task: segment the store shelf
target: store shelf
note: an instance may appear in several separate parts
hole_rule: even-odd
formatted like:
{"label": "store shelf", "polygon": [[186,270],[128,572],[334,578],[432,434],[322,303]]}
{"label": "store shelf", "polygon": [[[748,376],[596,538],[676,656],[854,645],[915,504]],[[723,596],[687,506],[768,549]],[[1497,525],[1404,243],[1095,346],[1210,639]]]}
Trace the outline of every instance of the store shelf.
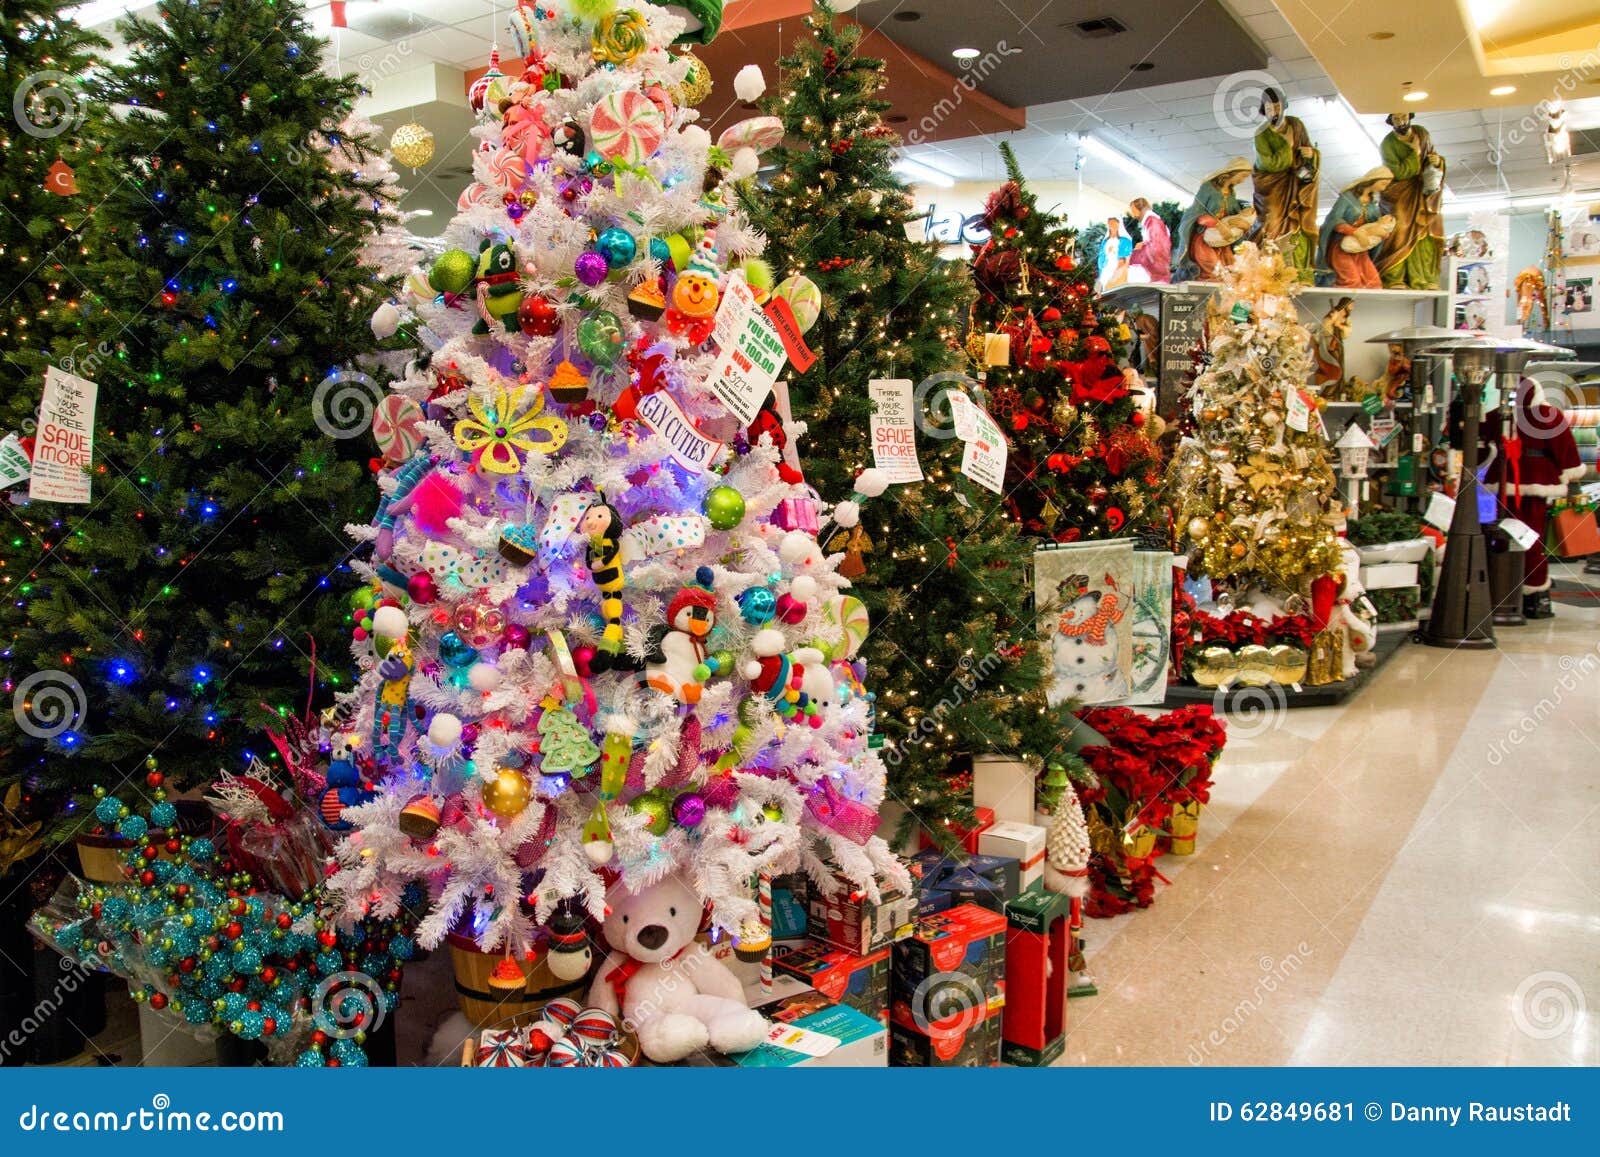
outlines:
{"label": "store shelf", "polygon": [[[1297,293],[1297,297],[1334,298],[1348,296],[1358,300],[1405,302],[1436,301],[1449,297],[1445,290],[1422,291],[1391,289],[1346,289],[1334,287],[1302,286]],[[1170,284],[1139,284],[1118,286],[1102,294],[1102,299],[1118,304],[1132,304],[1142,297],[1184,294],[1203,292],[1214,292],[1220,287],[1214,282],[1185,282]]]}
{"label": "store shelf", "polygon": [[[1326,402],[1326,409],[1350,409],[1359,411],[1363,409],[1362,403],[1354,401],[1339,400]],[[1380,413],[1384,410],[1408,410],[1414,408],[1414,402],[1401,402],[1391,406],[1385,406],[1380,409]]]}
{"label": "store shelf", "polygon": [[1170,684],[1162,706],[1172,708],[1197,703],[1209,703],[1220,713],[1235,707],[1246,713],[1260,712],[1266,705],[1266,697],[1286,708],[1294,709],[1337,705],[1358,692],[1418,628],[1416,624],[1405,624],[1405,630],[1385,631],[1381,626],[1373,649],[1374,661],[1370,666],[1360,668],[1352,678],[1340,682],[1316,686],[1302,685],[1301,689],[1278,684],[1265,686],[1237,686],[1222,690],[1186,684]]}

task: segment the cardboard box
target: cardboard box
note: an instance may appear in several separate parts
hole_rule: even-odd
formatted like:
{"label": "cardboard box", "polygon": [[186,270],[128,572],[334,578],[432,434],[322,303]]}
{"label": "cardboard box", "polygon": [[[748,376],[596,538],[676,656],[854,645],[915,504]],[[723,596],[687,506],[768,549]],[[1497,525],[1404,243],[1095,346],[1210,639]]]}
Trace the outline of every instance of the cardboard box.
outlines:
{"label": "cardboard box", "polygon": [[832,896],[813,894],[809,901],[808,933],[811,938],[858,955],[869,955],[909,935],[916,919],[917,899],[889,888],[882,891],[882,901],[876,904],[850,891],[850,885],[842,880],[840,890]]}
{"label": "cardboard box", "polygon": [[1004,998],[973,1009],[970,1013],[923,1027],[897,1013],[890,1026],[891,1044],[889,1063],[894,1067],[995,1067],[1000,1061],[1002,1015]]}
{"label": "cardboard box", "polygon": [[1005,898],[1010,899],[1022,891],[1019,863],[1012,857],[978,854],[967,856],[963,864],[961,857],[947,853],[935,848],[922,850],[910,858],[910,868],[926,888],[933,889],[945,878],[964,867],[999,885]]}
{"label": "cardboard box", "polygon": [[1024,762],[999,756],[976,756],[972,765],[974,803],[993,812],[996,822],[1029,822],[1034,814],[1035,792],[1035,773]]}
{"label": "cardboard box", "polygon": [[807,905],[809,890],[809,881],[804,873],[796,872],[774,877],[772,884],[772,925],[771,934],[774,941],[804,940],[807,932]]}
{"label": "cardboard box", "polygon": [[[979,853],[978,842],[979,835],[995,823],[995,814],[991,808],[980,806],[975,809],[976,819],[972,829],[963,829],[954,824],[946,824],[947,828],[959,841],[961,845],[968,853],[975,854]],[[936,849],[939,845],[926,831],[921,834],[921,849]]]}
{"label": "cardboard box", "polygon": [[1413,562],[1393,562],[1362,566],[1360,570],[1361,582],[1368,589],[1375,590],[1416,585],[1418,581],[1418,564]]}
{"label": "cardboard box", "polygon": [[1007,897],[1003,886],[967,867],[960,867],[942,876],[933,887],[933,892],[950,897],[949,908],[965,904],[973,904],[997,913],[1003,913]]}
{"label": "cardboard box", "polygon": [[883,1067],[888,1061],[888,1034],[885,1024],[848,1006],[835,1003],[817,991],[806,989],[755,1007],[774,1024],[766,1042],[749,1052],[725,1056],[706,1048],[681,1063],[690,1067]]}
{"label": "cardboard box", "polygon": [[1005,1006],[1002,1021],[1002,1061],[1018,1066],[1041,1067],[1050,1065],[1064,1053],[1068,990],[1071,977],[1070,963],[1073,951],[1072,904],[1070,897],[1040,890],[1027,892],[1007,904],[1007,918]]}
{"label": "cardboard box", "polygon": [[1003,915],[972,904],[963,904],[937,915],[918,921],[911,936],[895,945],[892,958],[891,994],[895,1008],[935,1004],[930,986],[945,984],[963,987],[972,995],[965,1003],[974,1004],[979,993],[987,1000],[1003,995],[1007,922]]}
{"label": "cardboard box", "polygon": [[830,999],[886,1023],[888,1019],[890,962],[891,950],[886,947],[867,956],[855,955],[813,940],[774,961],[775,970],[803,981]]}
{"label": "cardboard box", "polygon": [[[1018,864],[1019,891],[1042,885],[1047,829],[1028,822],[999,822],[979,836],[979,851],[987,856],[1015,859]],[[1008,900],[1019,893],[1013,892]]]}

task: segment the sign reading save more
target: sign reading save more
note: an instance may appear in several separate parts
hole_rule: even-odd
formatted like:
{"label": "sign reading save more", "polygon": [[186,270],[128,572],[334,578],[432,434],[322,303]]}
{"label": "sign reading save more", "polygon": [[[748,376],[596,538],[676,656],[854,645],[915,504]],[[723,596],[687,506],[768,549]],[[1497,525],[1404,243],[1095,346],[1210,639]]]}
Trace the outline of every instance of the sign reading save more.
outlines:
{"label": "sign reading save more", "polygon": [[704,473],[709,466],[714,463],[724,448],[724,443],[710,438],[698,431],[678,405],[664,389],[642,396],[637,403],[637,414],[653,431],[667,441],[672,457],[687,470],[697,474]]}
{"label": "sign reading save more", "polygon": [[46,371],[36,434],[29,494],[31,500],[70,503],[88,503],[91,498],[91,469],[93,454],[94,423],[98,386],[93,382],[50,366]]}

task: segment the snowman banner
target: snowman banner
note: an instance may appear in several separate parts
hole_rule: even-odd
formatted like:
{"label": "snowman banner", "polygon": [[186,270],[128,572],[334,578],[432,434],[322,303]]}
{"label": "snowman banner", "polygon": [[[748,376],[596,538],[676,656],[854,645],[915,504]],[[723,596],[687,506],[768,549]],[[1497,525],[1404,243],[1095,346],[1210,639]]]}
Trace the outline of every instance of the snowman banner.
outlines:
{"label": "snowman banner", "polygon": [[1129,617],[1133,652],[1130,690],[1125,700],[1128,704],[1161,705],[1166,697],[1170,645],[1173,586],[1173,554],[1165,551],[1136,550],[1133,554],[1133,604]]}
{"label": "snowman banner", "polygon": [[1055,545],[1038,550],[1034,556],[1036,605],[1039,609],[1039,627],[1051,657],[1052,675],[1047,698],[1052,705],[1072,700],[1088,706],[1125,700],[1132,688],[1134,660],[1135,592],[1133,540],[1123,540]]}

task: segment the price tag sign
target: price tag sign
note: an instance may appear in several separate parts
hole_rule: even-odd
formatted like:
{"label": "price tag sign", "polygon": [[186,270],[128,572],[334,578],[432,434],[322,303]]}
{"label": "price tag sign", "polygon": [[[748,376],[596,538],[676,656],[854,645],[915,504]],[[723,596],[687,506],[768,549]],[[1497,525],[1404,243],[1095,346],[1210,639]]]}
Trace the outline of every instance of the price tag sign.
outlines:
{"label": "price tag sign", "polygon": [[975,482],[995,493],[1002,493],[1008,446],[1000,429],[990,416],[964,394],[952,392],[950,398],[955,429],[965,445],[960,471]]}
{"label": "price tag sign", "polygon": [[869,426],[875,466],[893,483],[917,482],[923,479],[915,443],[913,382],[908,379],[877,379],[868,382],[869,395],[874,407],[869,420]]}
{"label": "price tag sign", "polygon": [[728,292],[720,305],[713,335],[721,352],[707,385],[743,426],[753,423],[787,359],[784,343],[742,279],[731,279]]}
{"label": "price tag sign", "polygon": [[46,371],[44,389],[41,399],[29,495],[32,500],[68,503],[88,503],[91,499],[91,472],[94,423],[98,386],[91,381],[49,366]]}
{"label": "price tag sign", "polygon": [[31,474],[31,463],[20,439],[14,432],[6,435],[0,442],[0,487],[7,487],[28,479]]}
{"label": "price tag sign", "polygon": [[1286,424],[1290,429],[1300,432],[1308,432],[1310,427],[1310,405],[1303,391],[1295,389],[1289,392],[1287,402]]}

